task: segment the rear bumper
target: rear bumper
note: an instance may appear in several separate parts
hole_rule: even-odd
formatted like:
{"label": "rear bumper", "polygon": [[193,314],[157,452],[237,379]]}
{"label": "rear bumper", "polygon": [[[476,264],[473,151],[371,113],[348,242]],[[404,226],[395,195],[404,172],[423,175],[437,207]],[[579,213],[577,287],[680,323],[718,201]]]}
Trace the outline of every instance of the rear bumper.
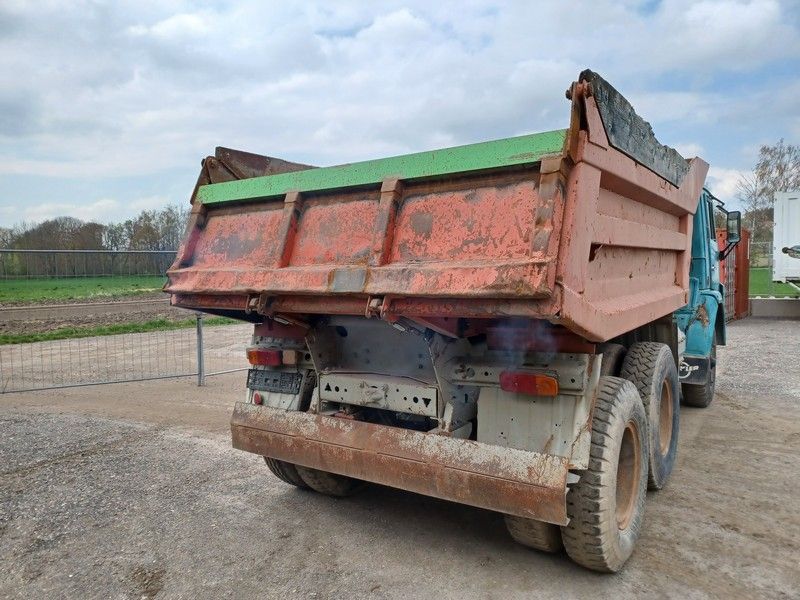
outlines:
{"label": "rear bumper", "polygon": [[562,525],[567,523],[565,496],[566,492],[567,460],[556,456],[501,447],[483,443],[333,417],[281,410],[244,403],[236,403],[232,418],[232,441],[235,448],[313,468],[473,506]]}

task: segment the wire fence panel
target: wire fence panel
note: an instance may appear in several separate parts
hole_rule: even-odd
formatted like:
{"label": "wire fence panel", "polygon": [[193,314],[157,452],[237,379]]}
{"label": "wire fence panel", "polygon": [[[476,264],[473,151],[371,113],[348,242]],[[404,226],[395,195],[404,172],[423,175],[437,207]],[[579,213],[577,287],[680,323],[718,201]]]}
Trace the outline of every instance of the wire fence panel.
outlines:
{"label": "wire fence panel", "polygon": [[51,278],[63,278],[146,275],[157,276],[163,275],[175,259],[176,251],[159,251],[139,250],[121,251],[99,250],[34,250],[0,249],[0,279]]}
{"label": "wire fence panel", "polygon": [[203,367],[202,372],[206,377],[233,371],[246,370],[250,366],[246,356],[246,349],[250,344],[253,332],[253,323],[240,323],[228,325],[202,326],[203,348]]}
{"label": "wire fence panel", "polygon": [[203,361],[198,362],[197,345],[198,331],[194,328],[58,340],[0,346],[0,393],[58,388],[198,375],[198,367],[205,366],[205,376],[233,370],[244,370],[247,366],[245,350],[252,332],[252,324],[202,327],[204,345]]}

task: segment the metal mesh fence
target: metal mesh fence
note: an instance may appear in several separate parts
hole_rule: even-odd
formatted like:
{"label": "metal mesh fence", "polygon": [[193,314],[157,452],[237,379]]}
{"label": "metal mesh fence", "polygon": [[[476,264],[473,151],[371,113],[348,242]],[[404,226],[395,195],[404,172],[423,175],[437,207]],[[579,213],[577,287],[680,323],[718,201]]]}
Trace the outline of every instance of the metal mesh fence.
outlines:
{"label": "metal mesh fence", "polygon": [[800,282],[782,282],[774,281],[773,242],[751,242],[750,247],[750,297],[773,297],[778,298],[791,297],[795,298],[800,297]]}
{"label": "metal mesh fence", "polygon": [[0,249],[0,279],[93,277],[147,275],[159,276],[164,274],[175,258],[176,251],[156,251],[142,250],[120,251],[98,250],[34,250]]}
{"label": "metal mesh fence", "polygon": [[234,324],[181,329],[4,345],[0,346],[0,392],[24,391],[183,376],[198,376],[199,382],[205,376],[247,368],[245,349],[252,332],[252,324]]}

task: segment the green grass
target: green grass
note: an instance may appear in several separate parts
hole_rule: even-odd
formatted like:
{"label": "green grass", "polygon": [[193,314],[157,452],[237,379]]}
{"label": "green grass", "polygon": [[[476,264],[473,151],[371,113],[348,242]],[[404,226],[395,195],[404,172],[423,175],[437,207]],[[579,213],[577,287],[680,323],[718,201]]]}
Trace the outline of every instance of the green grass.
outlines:
{"label": "green grass", "polygon": [[771,268],[751,268],[749,274],[749,294],[751,297],[756,296],[771,296],[782,297],[786,296],[795,297],[800,297],[800,292],[795,288],[788,284],[773,282],[771,278],[772,274]]}
{"label": "green grass", "polygon": [[[132,323],[93,327],[67,327],[39,333],[19,334],[0,334],[0,345],[27,343],[121,334],[180,329],[195,327],[196,319],[189,319],[178,321],[171,321],[164,319],[157,319],[141,323]],[[212,326],[239,323],[240,321],[223,317],[205,317],[203,326]]]}
{"label": "green grass", "polygon": [[159,291],[165,283],[165,278],[160,276],[110,276],[104,277],[28,279],[12,280],[0,280],[0,303],[45,303],[49,301],[78,300],[105,297],[110,298]]}

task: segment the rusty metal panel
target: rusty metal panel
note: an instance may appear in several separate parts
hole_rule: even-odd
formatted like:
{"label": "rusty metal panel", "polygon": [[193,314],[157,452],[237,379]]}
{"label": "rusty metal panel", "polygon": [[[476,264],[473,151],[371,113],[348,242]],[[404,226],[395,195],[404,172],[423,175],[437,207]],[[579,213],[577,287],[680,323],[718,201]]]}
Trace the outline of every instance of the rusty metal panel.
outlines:
{"label": "rusty metal panel", "polygon": [[568,467],[566,459],[550,455],[495,446],[467,440],[321,415],[284,411],[237,402],[234,409],[231,425],[234,448],[240,449],[306,466],[456,502],[562,525],[567,523],[565,496]]}
{"label": "rusty metal panel", "polygon": [[361,193],[356,195],[338,195],[334,198],[311,200],[306,202],[288,262],[289,266],[298,267],[316,265],[345,265],[358,264],[365,265],[369,257],[372,240],[372,226],[377,216],[378,203],[374,194]]}
{"label": "rusty metal panel", "polygon": [[[274,231],[278,227],[282,214],[276,210],[271,210],[269,205],[244,213],[240,210],[217,211],[208,215],[203,231],[203,235],[199,237],[192,258],[192,270],[201,270],[223,264],[230,268],[259,268],[276,260],[278,249],[271,238],[263,233]],[[248,227],[241,226],[246,219]]]}
{"label": "rusty metal panel", "polygon": [[[535,166],[501,175],[477,175],[465,181],[412,184],[393,192],[397,205],[392,219],[381,217],[381,191],[344,191],[305,198],[294,197],[290,203],[265,202],[233,208],[208,209],[202,227],[197,227],[194,244],[179,267],[170,269],[167,290],[175,294],[349,294],[433,297],[544,298],[551,296],[556,247],[549,243],[554,215],[550,209],[551,200],[538,195],[539,173]],[[372,259],[376,248],[386,248],[378,260]]]}
{"label": "rusty metal panel", "polygon": [[528,258],[531,252],[534,213],[539,200],[536,189],[536,179],[529,179],[500,186],[472,187],[465,190],[447,190],[428,193],[424,190],[404,197],[403,205],[398,215],[390,262],[485,260],[489,257],[506,260]]}

